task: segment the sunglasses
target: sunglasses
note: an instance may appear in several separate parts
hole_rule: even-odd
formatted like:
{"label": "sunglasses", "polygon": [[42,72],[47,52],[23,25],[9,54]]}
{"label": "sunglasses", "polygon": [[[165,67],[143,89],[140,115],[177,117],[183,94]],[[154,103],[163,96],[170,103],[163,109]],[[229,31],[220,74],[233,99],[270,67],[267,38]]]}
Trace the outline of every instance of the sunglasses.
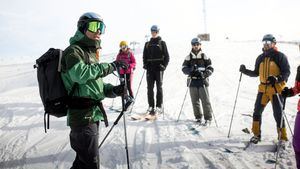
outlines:
{"label": "sunglasses", "polygon": [[263,45],[271,45],[272,43],[272,41],[262,41]]}
{"label": "sunglasses", "polygon": [[192,46],[200,46],[202,44],[198,43],[193,43]]}
{"label": "sunglasses", "polygon": [[122,46],[119,48],[124,49],[128,48],[126,47],[128,46]]}
{"label": "sunglasses", "polygon": [[99,29],[102,35],[103,34],[105,33],[105,27],[106,27],[104,23],[102,22],[96,21],[92,21],[88,23],[88,30],[91,32],[96,33]]}

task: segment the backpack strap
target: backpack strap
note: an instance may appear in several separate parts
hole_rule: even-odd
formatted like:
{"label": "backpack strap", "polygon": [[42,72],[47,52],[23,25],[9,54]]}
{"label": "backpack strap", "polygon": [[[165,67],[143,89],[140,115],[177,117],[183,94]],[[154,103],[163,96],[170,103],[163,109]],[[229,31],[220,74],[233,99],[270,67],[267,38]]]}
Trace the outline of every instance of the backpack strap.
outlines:
{"label": "backpack strap", "polygon": [[128,50],[128,60],[129,58],[130,60],[131,54]]}
{"label": "backpack strap", "polygon": [[205,60],[204,59],[204,53],[201,53],[201,59]]}
{"label": "backpack strap", "polygon": [[105,126],[108,127],[108,121],[106,112],[101,101],[99,101],[97,105],[101,111],[103,115]]}
{"label": "backpack strap", "polygon": [[[162,45],[162,40],[159,40],[158,43],[158,47],[160,48],[161,52],[163,52]],[[146,49],[149,49],[150,43],[150,41],[146,42]]]}
{"label": "backpack strap", "polygon": [[146,43],[146,49],[148,50],[149,49],[149,45],[150,41],[149,41],[147,42]]}
{"label": "backpack strap", "polygon": [[158,45],[162,53],[163,53],[162,44],[162,40],[159,40],[158,43]]}
{"label": "backpack strap", "polygon": [[58,69],[58,70],[56,71],[61,72],[62,63],[61,65],[61,63],[63,51],[61,50],[59,50],[59,56]]}

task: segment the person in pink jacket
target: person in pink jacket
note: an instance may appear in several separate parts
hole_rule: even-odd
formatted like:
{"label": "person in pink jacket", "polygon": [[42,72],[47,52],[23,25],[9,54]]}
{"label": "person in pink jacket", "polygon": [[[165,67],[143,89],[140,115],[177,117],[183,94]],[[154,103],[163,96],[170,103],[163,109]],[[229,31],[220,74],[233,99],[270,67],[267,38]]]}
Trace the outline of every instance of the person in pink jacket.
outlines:
{"label": "person in pink jacket", "polygon": [[[297,166],[298,169],[300,169],[300,98],[298,101],[298,110],[297,115],[295,121],[294,130],[293,145],[295,153],[296,160]],[[282,96],[285,97],[291,97],[297,95],[299,92],[300,94],[300,66],[298,66],[297,71],[296,79],[294,87],[290,88],[286,87],[282,92]]]}
{"label": "person in pink jacket", "polygon": [[120,50],[117,56],[116,61],[120,61],[120,60],[128,64],[129,66],[127,70],[121,69],[120,71],[120,75],[123,79],[125,74],[126,74],[126,77],[127,81],[126,81],[128,88],[129,96],[130,94],[131,98],[134,98],[132,88],[132,84],[133,72],[135,68],[136,64],[136,61],[133,53],[128,46],[127,42],[125,41],[121,41],[119,47],[120,45]]}

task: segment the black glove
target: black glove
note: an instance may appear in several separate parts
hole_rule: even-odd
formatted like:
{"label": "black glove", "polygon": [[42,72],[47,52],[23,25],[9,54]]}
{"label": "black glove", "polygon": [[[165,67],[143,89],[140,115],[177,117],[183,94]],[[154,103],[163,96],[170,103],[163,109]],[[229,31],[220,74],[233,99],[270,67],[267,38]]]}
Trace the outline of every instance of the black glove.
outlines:
{"label": "black glove", "polygon": [[147,69],[147,65],[144,65],[143,67],[146,71]]}
{"label": "black glove", "polygon": [[117,96],[122,96],[120,95],[124,94],[124,89],[125,85],[124,84],[120,84],[122,85],[114,86],[112,90],[113,90],[113,93]]}
{"label": "black glove", "polygon": [[160,71],[163,71],[167,68],[162,64],[160,64],[159,67]]}
{"label": "black glove", "polygon": [[289,97],[294,96],[294,94],[293,90],[288,88],[289,87],[286,87],[282,90],[281,95],[284,97]]}
{"label": "black glove", "polygon": [[127,70],[129,66],[126,62],[119,60],[120,61],[115,61],[111,63],[113,65],[114,69],[114,70],[118,70],[118,68],[122,68],[126,70],[126,68]]}
{"label": "black glove", "polygon": [[246,71],[246,67],[243,63],[241,66],[240,64],[240,69],[238,70],[242,73],[245,73]]}
{"label": "black glove", "polygon": [[273,87],[277,81],[278,83],[278,78],[275,76],[269,76],[267,80],[268,84],[271,84]]}
{"label": "black glove", "polygon": [[203,73],[203,77],[204,79],[210,76],[211,74],[212,73],[208,70],[205,70]]}
{"label": "black glove", "polygon": [[195,69],[193,75],[194,73],[194,76],[203,78],[203,72],[199,69]]}

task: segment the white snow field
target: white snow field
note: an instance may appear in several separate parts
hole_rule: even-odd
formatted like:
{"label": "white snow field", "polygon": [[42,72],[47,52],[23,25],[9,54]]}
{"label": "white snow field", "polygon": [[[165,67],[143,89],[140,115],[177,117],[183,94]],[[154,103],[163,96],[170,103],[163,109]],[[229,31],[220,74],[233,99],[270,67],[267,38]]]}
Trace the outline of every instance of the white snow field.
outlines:
{"label": "white snow field", "polygon": [[[209,90],[215,118],[218,124],[218,128],[213,121],[210,127],[196,127],[196,131],[190,130],[191,126],[195,126],[193,122],[194,118],[190,98],[188,94],[179,122],[176,122],[186,89],[186,77],[181,70],[182,62],[190,50],[189,42],[182,44],[171,43],[166,40],[170,54],[170,62],[164,75],[164,101],[165,113],[154,122],[132,121],[126,114],[126,122],[129,157],[131,168],[140,169],[199,169],[203,168],[216,169],[237,169],[274,168],[274,163],[268,163],[269,159],[274,159],[273,143],[277,136],[275,122],[270,104],[266,108],[263,114],[262,135],[262,142],[252,149],[244,151],[245,142],[252,136],[241,131],[245,128],[251,129],[252,118],[246,115],[252,115],[253,108],[257,92],[258,78],[242,77],[230,138],[227,138],[228,131],[240,75],[239,70],[239,64],[245,64],[247,68],[253,69],[256,57],[260,54],[262,45],[260,41],[242,42],[204,42],[202,46],[204,52],[212,59],[212,63],[215,70],[210,79]],[[36,71],[32,67],[34,60],[30,63],[14,64],[1,63],[0,70],[0,168],[45,169],[65,169],[70,168],[75,157],[75,153],[71,148],[69,142],[69,128],[66,124],[66,118],[51,118],[49,131],[44,134],[43,115],[43,108],[40,98],[37,84]],[[103,145],[99,150],[100,154],[101,168],[106,169],[119,168],[127,168],[125,148],[123,117],[112,131]],[[297,66],[300,62],[300,55],[299,48],[293,45],[277,44],[278,48],[287,55],[291,68],[291,75],[288,82],[288,86],[293,86]],[[146,81],[144,76],[132,113],[144,113],[148,107],[147,98]],[[279,161],[278,168],[296,168],[294,153],[291,142],[292,138],[291,133],[287,129],[290,140],[287,147],[287,152]],[[102,122],[100,126],[100,141],[101,141],[120,113],[108,109],[112,104],[112,99],[107,99],[103,101],[107,111],[110,125],[107,129]],[[293,129],[298,97],[287,99],[285,112],[289,123]],[[136,91],[143,73],[141,53],[136,53],[137,65],[134,77],[134,91]],[[106,82],[116,84],[116,77],[112,75],[105,78]],[[115,98],[113,107],[117,109],[121,107],[120,98]],[[113,56],[105,56],[104,60],[111,61]],[[232,150],[231,154],[225,150]]]}

